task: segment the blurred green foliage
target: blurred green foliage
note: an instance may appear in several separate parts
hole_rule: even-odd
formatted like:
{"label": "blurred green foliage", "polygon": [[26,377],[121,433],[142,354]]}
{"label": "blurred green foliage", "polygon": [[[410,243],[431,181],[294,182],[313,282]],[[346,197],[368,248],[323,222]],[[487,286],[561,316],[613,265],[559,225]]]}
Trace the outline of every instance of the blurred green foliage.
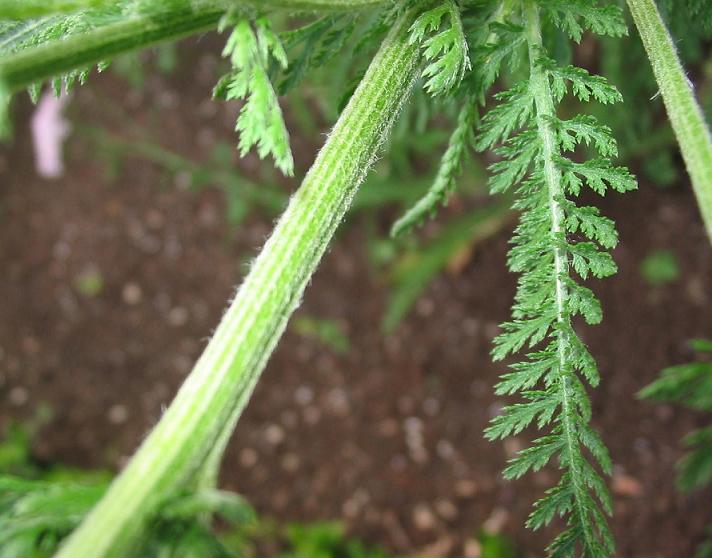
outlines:
{"label": "blurred green foliage", "polygon": [[482,209],[467,213],[444,224],[439,234],[430,241],[406,251],[396,262],[391,271],[391,292],[382,323],[382,328],[385,333],[392,333],[433,279],[459,256],[469,257],[468,252],[472,251],[478,243],[482,242],[499,232],[511,217],[511,212],[507,203],[494,203]]}
{"label": "blurred green foliage", "polygon": [[[151,525],[139,555],[163,558],[258,558],[261,542],[268,541],[271,548],[279,547],[278,558],[397,558],[380,547],[369,545],[347,534],[345,527],[340,522],[291,523],[285,527],[277,526],[269,519],[259,518],[246,501],[234,493],[212,489],[207,489],[177,495],[165,503]],[[76,526],[106,491],[112,474],[99,470],[82,470],[38,463],[32,456],[31,443],[36,433],[52,416],[45,407],[31,420],[24,424],[11,424],[0,443],[0,558],[49,558],[61,542]],[[502,535],[482,531],[477,538],[482,551],[481,558],[518,558],[513,543]],[[212,518],[220,519],[219,528],[215,528]],[[420,554],[417,558],[429,558]]]}
{"label": "blurred green foliage", "polygon": [[281,554],[279,558],[389,558],[385,551],[377,548],[368,548],[359,540],[346,538],[343,526],[335,521],[309,524],[293,524],[288,527],[286,533],[286,538],[290,549]]}
{"label": "blurred green foliage", "polygon": [[291,327],[294,332],[303,337],[315,340],[339,354],[346,354],[350,349],[350,342],[348,337],[339,323],[333,320],[318,318],[311,316],[302,315],[295,318],[292,322]]}
{"label": "blurred green foliage", "polygon": [[490,533],[486,531],[482,531],[479,536],[479,542],[481,546],[481,558],[517,558],[518,554],[515,545],[507,538],[501,534]]}
{"label": "blurred green foliage", "polygon": [[680,275],[680,271],[677,258],[673,252],[669,250],[656,250],[647,255],[642,262],[640,266],[640,271],[647,284],[653,287],[663,286],[676,281]]}
{"label": "blurred green foliage", "polygon": [[90,268],[85,270],[76,276],[73,281],[73,286],[76,291],[83,296],[90,298],[96,297],[104,290],[105,284],[104,279],[100,271],[96,269]]}
{"label": "blurred green foliage", "polygon": [[[712,359],[712,341],[697,339],[690,343],[691,347],[697,354],[706,356],[706,360],[670,367],[662,372],[659,379],[645,388],[639,393],[639,397],[658,401],[678,403],[695,410],[704,412],[708,414],[712,413]],[[693,431],[685,436],[683,443],[688,451],[678,463],[677,484],[680,490],[687,491],[698,490],[712,483],[712,424]],[[712,528],[711,526],[709,541],[699,547],[696,558],[712,558]]]}
{"label": "blurred green foliage", "polygon": [[[61,542],[79,523],[106,491],[112,475],[106,471],[73,469],[53,464],[48,465],[37,462],[32,456],[31,443],[36,431],[51,417],[46,408],[25,425],[12,424],[7,428],[4,439],[0,443],[0,558],[43,558],[51,556]],[[236,494],[217,490],[202,490],[178,495],[162,506],[149,531],[140,555],[170,558],[241,558],[243,554],[225,545],[211,525],[211,517],[219,517],[227,528],[236,528],[254,521],[254,513],[244,500]]]}

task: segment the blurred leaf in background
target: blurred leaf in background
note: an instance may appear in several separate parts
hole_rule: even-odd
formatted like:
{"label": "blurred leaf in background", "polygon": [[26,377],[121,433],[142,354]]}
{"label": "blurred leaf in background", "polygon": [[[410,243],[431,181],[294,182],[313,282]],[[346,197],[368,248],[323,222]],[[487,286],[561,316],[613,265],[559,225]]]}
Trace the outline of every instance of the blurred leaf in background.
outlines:
{"label": "blurred leaf in background", "polygon": [[324,345],[339,354],[344,354],[349,352],[350,348],[350,342],[348,337],[339,323],[333,320],[308,316],[298,316],[293,321],[291,327],[294,332],[303,337],[314,340]]}
{"label": "blurred leaf in background", "polygon": [[382,324],[382,329],[387,333],[392,333],[404,318],[431,281],[449,265],[460,268],[463,259],[468,260],[478,245],[501,231],[511,218],[512,214],[507,203],[498,202],[481,209],[470,212],[445,224],[439,234],[430,242],[407,252],[395,262],[391,274],[391,293]]}
{"label": "blurred leaf in background", "polygon": [[658,287],[674,282],[679,279],[680,273],[679,266],[677,258],[673,252],[669,250],[657,250],[648,254],[642,262],[640,266],[640,271],[644,279],[649,286]]}
{"label": "blurred leaf in background", "polygon": [[384,551],[377,548],[369,548],[360,541],[345,537],[343,525],[335,522],[325,522],[310,524],[294,524],[288,527],[286,537],[291,549],[282,554],[279,558],[390,558]]}

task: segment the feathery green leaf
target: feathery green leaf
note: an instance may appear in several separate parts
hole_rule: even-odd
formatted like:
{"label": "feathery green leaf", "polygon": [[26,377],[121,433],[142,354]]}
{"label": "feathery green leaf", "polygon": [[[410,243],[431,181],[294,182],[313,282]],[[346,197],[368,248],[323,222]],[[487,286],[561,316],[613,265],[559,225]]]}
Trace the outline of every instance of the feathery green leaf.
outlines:
{"label": "feathery green leaf", "polygon": [[274,159],[277,167],[286,175],[292,175],[294,168],[293,159],[289,143],[289,137],[277,96],[268,74],[269,64],[273,61],[285,70],[288,66],[287,55],[278,36],[272,31],[269,21],[261,16],[252,23],[237,12],[232,12],[224,17],[220,25],[221,31],[228,27],[234,27],[222,54],[229,58],[233,67],[233,72],[223,80],[216,90],[216,95],[221,96],[228,100],[238,99],[245,100],[236,124],[236,130],[239,134],[239,150],[243,157],[253,146],[257,146],[258,155],[262,158],[271,155]]}

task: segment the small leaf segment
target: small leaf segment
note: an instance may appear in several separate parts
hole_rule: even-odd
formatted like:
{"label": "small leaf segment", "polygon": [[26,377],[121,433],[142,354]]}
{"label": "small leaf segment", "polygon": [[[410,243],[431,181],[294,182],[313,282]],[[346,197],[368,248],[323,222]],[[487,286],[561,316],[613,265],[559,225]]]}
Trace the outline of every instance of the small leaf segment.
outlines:
{"label": "small leaf segment", "polygon": [[[691,409],[712,414],[712,340],[697,339],[690,343],[693,350],[701,355],[705,354],[707,359],[696,362],[674,366],[666,369],[661,373],[660,378],[645,388],[637,395],[641,398],[647,398],[659,401],[679,403]],[[691,432],[683,438],[683,443],[688,451],[677,464],[677,485],[680,490],[687,491],[699,490],[712,484],[712,423]],[[708,539],[697,548],[696,558],[710,558],[712,554],[712,525],[707,528]]]}
{"label": "small leaf segment", "polygon": [[[471,62],[468,43],[463,24],[460,6],[453,0],[447,0],[424,12],[414,23],[410,31],[410,44],[420,44],[426,64],[423,73],[425,90],[433,97],[447,96],[457,90],[471,68]],[[436,178],[427,193],[394,224],[391,230],[391,236],[395,237],[403,234],[422,223],[428,217],[434,215],[438,208],[447,203],[450,194],[454,191],[464,158],[473,141],[473,129],[478,115],[476,104],[469,98],[461,108],[456,128],[450,138],[447,150],[441,161]]]}
{"label": "small leaf segment", "polygon": [[[449,140],[448,147],[440,162],[434,182],[424,196],[392,225],[391,236],[396,237],[409,232],[436,214],[439,207],[446,205],[457,186],[457,182],[463,163],[475,142],[474,130],[479,120],[479,105],[484,104],[485,94],[495,81],[501,67],[502,57],[522,42],[520,37],[506,46],[497,44],[498,36],[490,31],[498,26],[507,10],[506,2],[486,2],[476,8],[465,12],[456,2],[449,0],[426,12],[416,21],[411,30],[411,42],[421,43],[427,63],[423,74],[428,77],[424,85],[426,91],[436,98],[459,97],[460,106],[456,126]],[[446,18],[449,24],[443,23]]]}
{"label": "small leaf segment", "polygon": [[[660,378],[640,392],[639,397],[662,401],[679,403],[697,411],[712,413],[712,359],[712,341],[699,339],[691,342],[692,349],[699,353],[708,355],[707,361],[702,361],[670,367],[662,372]],[[689,491],[700,489],[712,482],[712,425],[691,432],[684,439],[684,444],[690,451],[679,461],[677,483],[680,490]]]}
{"label": "small leaf segment", "polygon": [[[610,496],[599,470],[610,475],[612,461],[600,437],[590,426],[591,406],[584,383],[596,387],[600,380],[596,362],[573,328],[577,315],[590,325],[601,322],[602,308],[592,291],[575,279],[602,278],[616,273],[616,266],[608,252],[619,240],[613,223],[595,208],[578,206],[573,200],[586,185],[602,196],[609,188],[622,193],[636,188],[635,180],[626,169],[614,166],[608,161],[618,153],[609,129],[590,116],[576,116],[565,121],[557,116],[556,105],[570,92],[581,101],[595,100],[605,104],[621,101],[618,91],[603,79],[576,67],[561,66],[548,57],[542,41],[542,15],[578,41],[584,28],[619,36],[625,29],[618,9],[598,8],[592,2],[539,2],[523,0],[518,22],[526,47],[530,79],[495,97],[500,103],[484,117],[477,143],[482,150],[494,146],[501,160],[492,165],[491,190],[495,193],[510,191],[517,195],[514,207],[522,213],[508,261],[511,271],[520,274],[511,321],[502,325],[503,332],[495,341],[493,355],[496,361],[529,348],[525,359],[512,365],[495,388],[498,395],[521,394],[525,402],[509,405],[491,424],[485,434],[491,441],[518,434],[532,424],[549,431],[511,460],[503,475],[513,480],[532,470],[537,471],[555,458],[562,472],[559,483],[536,503],[527,525],[535,530],[547,525],[557,516],[565,518],[567,527],[546,549],[551,557],[605,558],[614,552],[614,542],[605,517],[613,512]],[[565,156],[582,143],[597,151],[600,157],[581,163]]]}
{"label": "small leaf segment", "polygon": [[277,34],[272,31],[269,20],[263,17],[257,18],[253,23],[236,10],[226,15],[221,21],[219,29],[223,31],[229,27],[234,27],[222,54],[229,58],[233,66],[233,72],[221,80],[216,89],[216,96],[229,100],[238,99],[246,101],[241,110],[236,125],[236,130],[239,134],[239,149],[241,156],[245,156],[250,149],[256,145],[260,159],[270,155],[274,158],[276,166],[286,175],[291,176],[295,167],[289,143],[289,136],[276,93],[268,74],[270,63],[273,61],[285,70],[288,65],[287,55]]}

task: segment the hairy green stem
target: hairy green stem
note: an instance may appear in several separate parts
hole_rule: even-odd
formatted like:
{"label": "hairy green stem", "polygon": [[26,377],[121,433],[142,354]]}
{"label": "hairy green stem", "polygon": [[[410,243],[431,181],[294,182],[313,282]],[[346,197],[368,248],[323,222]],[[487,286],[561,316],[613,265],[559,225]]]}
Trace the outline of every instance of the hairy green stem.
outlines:
{"label": "hairy green stem", "polygon": [[205,3],[203,7],[195,9],[168,9],[158,14],[134,15],[100,27],[88,32],[71,35],[61,40],[53,41],[0,58],[0,80],[7,91],[13,92],[77,69],[86,68],[120,54],[144,48],[164,41],[175,40],[194,34],[214,29],[225,11],[220,2]]}
{"label": "hairy green stem", "polygon": [[[0,0],[0,19],[23,19],[61,13],[69,13],[85,9],[112,7],[116,4],[116,0]],[[192,4],[196,5],[205,4],[218,4],[225,8],[235,5],[246,5],[264,9],[282,9],[300,11],[338,11],[367,8],[394,2],[392,0],[201,0]]]}
{"label": "hairy green stem", "polygon": [[[532,93],[534,98],[538,134],[542,142],[542,157],[544,180],[547,187],[548,202],[551,219],[551,230],[552,240],[555,245],[554,258],[556,318],[559,325],[567,325],[570,319],[567,309],[568,291],[563,279],[569,275],[569,265],[566,251],[558,240],[565,234],[565,213],[560,201],[565,196],[561,172],[555,161],[560,154],[558,142],[551,122],[557,117],[549,79],[545,70],[539,62],[543,47],[539,9],[535,3],[530,0],[526,8],[526,22]],[[574,458],[578,451],[578,441],[575,426],[572,419],[574,411],[570,396],[572,389],[570,375],[570,365],[567,358],[566,343],[563,332],[559,332],[557,336],[558,344],[558,380],[561,393],[561,424],[567,447],[563,454],[568,460],[567,466],[570,471],[574,490],[575,513],[579,516],[580,525],[586,524],[587,516],[584,506],[588,498],[586,488],[583,484],[583,474],[580,466]],[[595,542],[589,539],[589,529],[583,529],[584,545],[587,550],[595,547]]]}
{"label": "hairy green stem", "polygon": [[692,85],[686,75],[671,36],[654,1],[650,0],[627,0],[631,12],[651,64],[693,186],[708,235],[712,242],[712,139],[702,111],[695,97]]}
{"label": "hairy green stem", "polygon": [[313,165],[254,264],[201,357],[161,420],[142,445],[127,467],[113,483],[105,496],[60,550],[59,558],[97,558],[126,556],[140,537],[147,522],[169,494],[201,480],[206,462],[217,445],[221,449],[245,405],[263,369],[299,302],[307,284],[402,107],[419,72],[418,46],[408,44],[408,32],[417,12],[409,9],[394,25]]}
{"label": "hairy green stem", "polygon": [[100,7],[105,7],[115,3],[108,0],[0,0],[0,18],[7,19],[23,19],[58,13],[67,13],[79,10]]}
{"label": "hairy green stem", "polygon": [[[168,3],[165,9],[149,13],[137,13],[87,32],[83,32],[5,56],[0,59],[0,83],[5,91],[11,93],[77,69],[86,68],[121,54],[145,48],[162,42],[175,40],[214,29],[229,6],[240,4],[252,4],[261,8],[284,9],[294,11],[331,11],[364,9],[391,4],[393,0],[270,0],[259,2],[236,0],[200,0],[194,2],[174,4]],[[0,19],[8,16],[0,0]],[[100,0],[89,0],[94,5]]]}

